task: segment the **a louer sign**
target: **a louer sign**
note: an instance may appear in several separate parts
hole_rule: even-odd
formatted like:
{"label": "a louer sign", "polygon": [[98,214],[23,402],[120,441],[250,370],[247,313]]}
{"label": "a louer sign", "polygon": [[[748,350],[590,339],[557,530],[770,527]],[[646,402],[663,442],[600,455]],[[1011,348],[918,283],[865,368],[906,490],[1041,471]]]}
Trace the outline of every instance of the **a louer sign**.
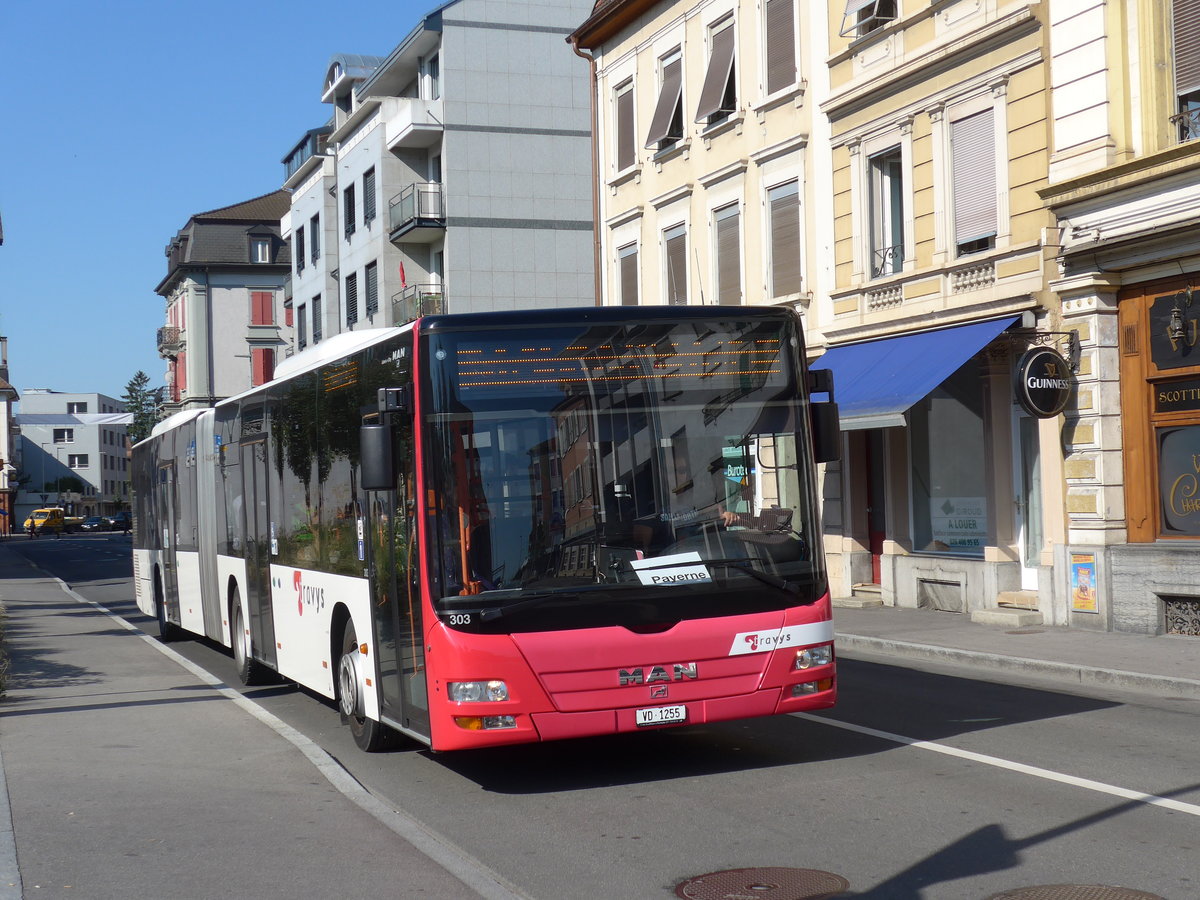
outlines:
{"label": "a louer sign", "polygon": [[1068,401],[1075,382],[1069,366],[1058,351],[1049,347],[1042,346],[1032,348],[1023,355],[1017,364],[1015,390],[1019,404],[1030,414],[1039,418],[1050,418],[1062,412]]}

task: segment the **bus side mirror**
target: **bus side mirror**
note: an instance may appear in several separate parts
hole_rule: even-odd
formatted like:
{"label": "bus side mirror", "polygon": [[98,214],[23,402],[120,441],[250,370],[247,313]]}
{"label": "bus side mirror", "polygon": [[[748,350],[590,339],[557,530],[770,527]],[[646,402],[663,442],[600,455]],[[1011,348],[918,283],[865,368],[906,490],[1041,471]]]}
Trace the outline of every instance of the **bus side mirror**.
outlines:
{"label": "bus side mirror", "polygon": [[383,424],[365,424],[360,427],[360,458],[361,464],[360,483],[363,490],[382,491],[394,489],[396,482],[396,474],[393,460],[391,434],[391,427]]}
{"label": "bus side mirror", "polygon": [[[840,460],[841,442],[840,421],[837,403],[834,398],[833,372],[828,369],[808,370],[808,382],[810,422],[815,463],[820,463]],[[811,395],[815,393],[823,393],[828,395],[828,401],[811,401]]]}
{"label": "bus side mirror", "polygon": [[832,401],[809,402],[814,458],[815,463],[833,462],[840,459],[841,443],[840,420],[837,404]]}

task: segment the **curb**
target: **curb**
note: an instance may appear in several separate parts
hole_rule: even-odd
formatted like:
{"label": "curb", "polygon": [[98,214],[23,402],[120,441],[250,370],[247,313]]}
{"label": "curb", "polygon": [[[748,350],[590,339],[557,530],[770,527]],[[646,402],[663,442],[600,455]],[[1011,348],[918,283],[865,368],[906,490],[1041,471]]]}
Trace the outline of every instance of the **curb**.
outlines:
{"label": "curb", "polygon": [[838,632],[835,636],[835,645],[839,653],[846,651],[879,654],[956,665],[962,665],[1014,674],[1051,676],[1080,686],[1124,689],[1188,699],[1200,699],[1200,680],[1143,673],[1063,662],[1012,656],[858,635]]}

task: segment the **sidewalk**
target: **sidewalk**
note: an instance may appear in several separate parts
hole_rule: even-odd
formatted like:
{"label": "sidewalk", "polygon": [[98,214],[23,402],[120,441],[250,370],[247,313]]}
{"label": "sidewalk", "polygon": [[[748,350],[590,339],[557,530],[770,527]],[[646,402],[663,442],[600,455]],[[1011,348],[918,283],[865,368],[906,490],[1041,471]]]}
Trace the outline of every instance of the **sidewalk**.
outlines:
{"label": "sidewalk", "polygon": [[1200,638],[1176,636],[1145,636],[1036,625],[1017,628],[974,623],[966,615],[931,610],[890,607],[846,608],[835,602],[834,617],[837,650],[850,658],[857,655],[896,658],[969,667],[992,672],[1003,672],[1058,681],[1063,687],[1082,686],[1144,692],[1163,697],[1200,699]]}
{"label": "sidewalk", "polygon": [[403,827],[420,827],[369,795],[324,752],[267,713],[255,718],[232,690],[189,671],[160,650],[156,640],[129,629],[28,563],[18,552],[0,543],[0,607],[4,608],[11,664],[7,696],[0,704],[0,900],[19,900],[22,896],[90,898],[169,897],[178,898],[258,897],[413,896],[450,900],[473,896],[514,897],[500,886],[475,883],[479,873],[445,860],[456,851],[444,844],[430,853],[436,835],[410,836]]}

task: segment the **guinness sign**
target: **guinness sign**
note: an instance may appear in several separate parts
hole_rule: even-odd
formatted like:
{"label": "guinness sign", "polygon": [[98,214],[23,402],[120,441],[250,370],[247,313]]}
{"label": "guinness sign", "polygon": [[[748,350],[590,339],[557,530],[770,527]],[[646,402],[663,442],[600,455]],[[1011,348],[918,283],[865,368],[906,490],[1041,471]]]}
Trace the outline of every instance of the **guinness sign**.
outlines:
{"label": "guinness sign", "polygon": [[1039,418],[1051,418],[1062,412],[1068,401],[1075,382],[1069,366],[1060,353],[1051,347],[1039,346],[1027,351],[1017,364],[1015,390],[1018,403],[1030,414]]}

